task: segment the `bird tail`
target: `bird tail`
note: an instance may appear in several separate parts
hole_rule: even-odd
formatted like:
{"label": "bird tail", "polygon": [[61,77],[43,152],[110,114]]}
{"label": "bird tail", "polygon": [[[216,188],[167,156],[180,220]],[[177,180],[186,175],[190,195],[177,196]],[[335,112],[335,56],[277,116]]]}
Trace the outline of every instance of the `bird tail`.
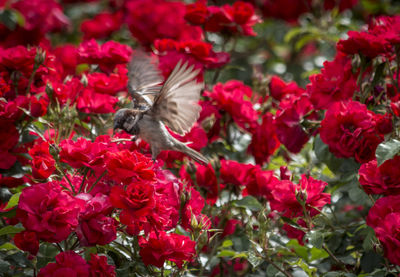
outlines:
{"label": "bird tail", "polygon": [[177,143],[176,147],[177,149],[175,150],[177,150],[188,155],[189,156],[194,160],[199,163],[201,163],[205,165],[209,163],[209,160],[200,153],[180,142],[181,143]]}

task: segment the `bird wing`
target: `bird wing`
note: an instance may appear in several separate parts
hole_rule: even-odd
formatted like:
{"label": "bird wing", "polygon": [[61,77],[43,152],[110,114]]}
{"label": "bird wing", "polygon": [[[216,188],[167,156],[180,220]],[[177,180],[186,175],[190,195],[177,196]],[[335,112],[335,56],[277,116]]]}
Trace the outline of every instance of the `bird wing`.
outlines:
{"label": "bird wing", "polygon": [[194,65],[189,66],[187,62],[183,64],[180,60],[162,87],[160,93],[156,98],[153,107],[150,112],[156,120],[160,120],[168,126],[173,131],[179,134],[183,135],[190,130],[193,125],[198,119],[201,108],[197,103],[199,99],[201,90],[203,89],[203,83],[197,83],[194,78],[199,73],[199,69],[194,70]]}
{"label": "bird wing", "polygon": [[136,51],[131,60],[128,67],[128,90],[131,95],[133,99],[135,108],[140,107],[144,105],[150,109],[153,105],[155,99],[160,91],[163,79],[159,70],[157,62],[141,50]]}

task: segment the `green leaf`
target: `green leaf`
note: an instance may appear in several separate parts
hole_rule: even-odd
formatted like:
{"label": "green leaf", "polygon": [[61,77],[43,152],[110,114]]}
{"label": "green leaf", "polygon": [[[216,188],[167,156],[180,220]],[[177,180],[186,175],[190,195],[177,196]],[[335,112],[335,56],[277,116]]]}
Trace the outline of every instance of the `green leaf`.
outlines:
{"label": "green leaf", "polygon": [[232,250],[223,250],[219,252],[217,256],[220,257],[232,257],[236,255],[236,252]]}
{"label": "green leaf", "polygon": [[248,253],[248,259],[247,259],[249,262],[253,267],[253,268],[257,268],[263,261],[263,260],[260,256],[256,255],[255,250],[250,250]]}
{"label": "green leaf", "polygon": [[322,245],[324,241],[324,235],[322,232],[316,231],[312,231],[308,233],[307,232],[306,236],[308,239],[310,244],[317,248],[322,248]]}
{"label": "green leaf", "polygon": [[308,261],[308,251],[307,247],[303,246],[300,245],[297,240],[292,239],[287,243],[287,247],[293,249],[297,255],[301,258],[306,261]]}
{"label": "green leaf", "polygon": [[222,248],[227,248],[233,245],[233,242],[230,240],[225,240],[222,244]]}
{"label": "green leaf", "polygon": [[10,201],[9,199],[7,206],[3,209],[9,209],[14,207],[18,205],[19,200],[21,193],[20,191],[19,193],[17,193],[11,196]]}
{"label": "green leaf", "polygon": [[17,249],[19,248],[15,246],[15,245],[8,242],[4,243],[4,244],[0,246],[0,250],[12,250]]}
{"label": "green leaf", "polygon": [[395,139],[391,139],[391,140],[383,142],[379,144],[376,150],[376,156],[378,164],[378,166],[380,165],[387,160],[392,159],[400,150],[400,141]]}
{"label": "green leaf", "polygon": [[362,270],[367,273],[372,272],[375,268],[379,268],[382,263],[383,265],[384,261],[384,260],[382,256],[378,254],[374,251],[371,251],[364,253],[362,257],[361,258],[361,262],[360,260]]}
{"label": "green leaf", "polygon": [[10,225],[8,226],[6,226],[0,229],[0,236],[10,234],[15,234],[20,232],[24,230],[24,228],[17,227]]}
{"label": "green leaf", "polygon": [[310,262],[313,261],[326,258],[330,255],[325,251],[326,250],[320,249],[313,247],[310,251],[311,256],[310,256],[309,260]]}
{"label": "green leaf", "polygon": [[236,207],[249,209],[252,211],[259,211],[263,209],[262,205],[257,201],[257,199],[251,196],[247,196],[242,199],[233,201],[232,204]]}

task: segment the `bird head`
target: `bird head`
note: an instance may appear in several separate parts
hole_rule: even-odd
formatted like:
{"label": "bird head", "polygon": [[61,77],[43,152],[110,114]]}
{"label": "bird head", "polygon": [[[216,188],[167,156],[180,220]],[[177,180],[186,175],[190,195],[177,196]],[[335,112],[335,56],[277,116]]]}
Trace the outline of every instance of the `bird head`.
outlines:
{"label": "bird head", "polygon": [[129,109],[124,108],[119,110],[115,113],[113,125],[114,133],[117,129],[121,129],[124,130],[124,124],[128,119],[129,115],[130,117]]}

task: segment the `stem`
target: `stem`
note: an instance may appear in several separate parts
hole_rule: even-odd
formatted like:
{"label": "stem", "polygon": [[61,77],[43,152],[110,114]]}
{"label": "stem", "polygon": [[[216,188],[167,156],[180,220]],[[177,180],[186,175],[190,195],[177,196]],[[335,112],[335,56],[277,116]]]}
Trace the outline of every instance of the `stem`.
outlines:
{"label": "stem", "polygon": [[39,65],[35,63],[32,74],[31,75],[29,79],[28,85],[26,90],[26,94],[29,94],[31,89],[31,86],[33,82],[34,77],[39,67]]}
{"label": "stem", "polygon": [[267,262],[271,264],[273,266],[279,271],[283,274],[288,277],[293,277],[293,275],[289,272],[283,268],[280,267],[268,257],[266,256],[265,258]]}
{"label": "stem", "polygon": [[56,243],[57,248],[61,251],[59,252],[64,252],[64,251],[59,243]]}
{"label": "stem", "polygon": [[100,180],[106,173],[107,171],[106,169],[96,180],[87,192],[88,193],[92,192],[91,191]]}
{"label": "stem", "polygon": [[89,168],[87,167],[84,172],[81,184],[78,191],[79,194],[82,190],[83,186],[85,182],[86,177],[89,170]]}
{"label": "stem", "polygon": [[322,247],[334,261],[342,267],[344,271],[348,272],[349,274],[349,271],[347,269],[345,264],[341,261],[328,249],[326,245],[322,245]]}

